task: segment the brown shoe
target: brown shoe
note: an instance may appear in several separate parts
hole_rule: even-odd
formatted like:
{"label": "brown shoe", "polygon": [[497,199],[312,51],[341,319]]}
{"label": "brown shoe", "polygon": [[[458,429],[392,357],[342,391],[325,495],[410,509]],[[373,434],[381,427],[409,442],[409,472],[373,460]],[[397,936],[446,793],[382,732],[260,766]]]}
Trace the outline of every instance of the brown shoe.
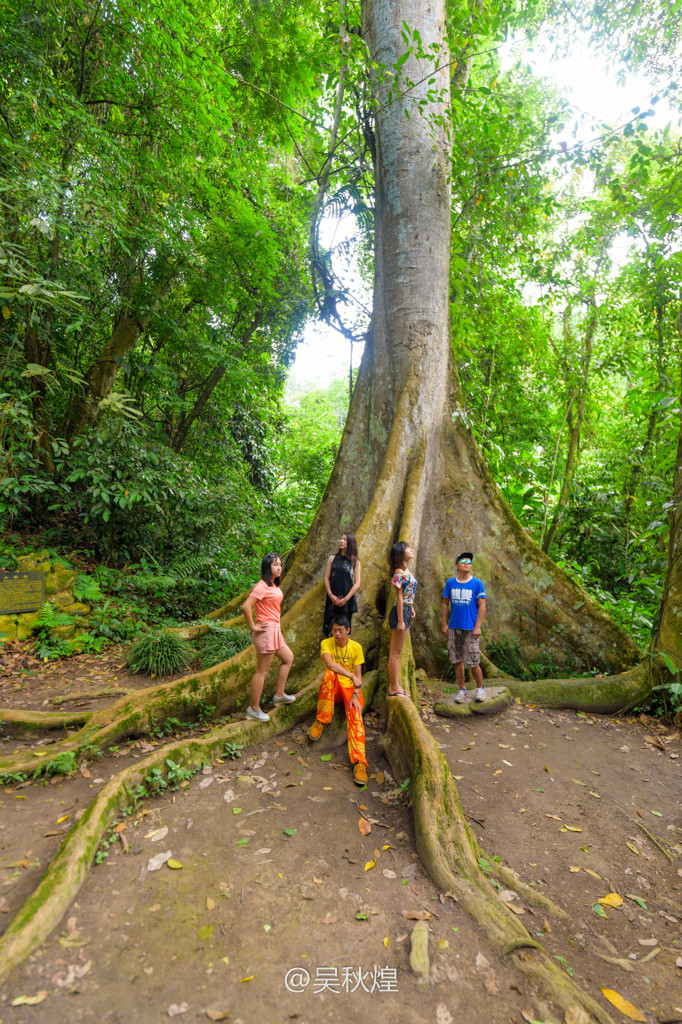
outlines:
{"label": "brown shoe", "polygon": [[354,767],[353,771],[355,783],[360,786],[366,785],[368,781],[367,766],[360,762],[357,762]]}
{"label": "brown shoe", "polygon": [[313,741],[318,740],[321,736],[325,725],[318,720],[315,720],[308,734],[309,738]]}

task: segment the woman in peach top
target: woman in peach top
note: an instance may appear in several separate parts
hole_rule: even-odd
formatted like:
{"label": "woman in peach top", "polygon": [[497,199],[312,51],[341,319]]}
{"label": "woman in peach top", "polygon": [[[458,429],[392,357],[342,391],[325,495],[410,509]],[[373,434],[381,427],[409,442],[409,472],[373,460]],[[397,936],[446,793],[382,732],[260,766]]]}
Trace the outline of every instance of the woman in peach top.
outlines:
{"label": "woman in peach top", "polygon": [[[265,677],[275,654],[281,662],[277,674],[273,702],[275,706],[292,703],[296,697],[285,692],[285,685],[294,657],[293,653],[284,640],[280,626],[280,615],[283,593],[279,586],[282,569],[282,561],[279,555],[272,553],[263,558],[260,579],[242,606],[242,613],[252,633],[252,640],[257,652],[257,667],[251,682],[251,700],[245,716],[261,722],[269,722],[269,716],[259,708]],[[255,622],[253,614],[255,608]]]}

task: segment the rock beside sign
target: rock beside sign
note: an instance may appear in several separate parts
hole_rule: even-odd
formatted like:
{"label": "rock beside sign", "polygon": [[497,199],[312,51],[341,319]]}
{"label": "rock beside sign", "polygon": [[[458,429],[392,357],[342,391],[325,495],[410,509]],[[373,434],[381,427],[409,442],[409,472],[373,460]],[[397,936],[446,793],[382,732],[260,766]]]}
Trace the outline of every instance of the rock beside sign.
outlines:
{"label": "rock beside sign", "polygon": [[[90,612],[90,607],[74,598],[73,589],[78,573],[50,560],[49,552],[44,550],[25,556],[17,556],[17,572],[8,575],[30,574],[33,579],[38,572],[44,574],[44,599],[54,605],[56,611],[63,612],[75,617],[74,623],[53,628],[52,632],[66,640],[73,636],[77,626],[87,625],[86,617]],[[23,640],[29,637],[40,615],[40,607],[28,612],[10,612],[0,615],[0,644],[15,639]]]}

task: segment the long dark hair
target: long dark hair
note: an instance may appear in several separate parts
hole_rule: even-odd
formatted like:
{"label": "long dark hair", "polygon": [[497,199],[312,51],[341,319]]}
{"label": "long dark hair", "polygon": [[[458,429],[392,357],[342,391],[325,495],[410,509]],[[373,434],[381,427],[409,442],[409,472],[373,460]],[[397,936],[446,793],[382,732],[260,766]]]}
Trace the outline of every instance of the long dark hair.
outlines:
{"label": "long dark hair", "polygon": [[344,530],[343,534],[346,538],[347,544],[345,552],[342,552],[340,548],[337,552],[337,555],[341,555],[349,558],[354,569],[359,559],[357,543],[355,534]]}
{"label": "long dark hair", "polygon": [[276,553],[270,553],[263,556],[261,567],[261,579],[269,586],[279,586],[281,578],[281,576],[276,577],[273,581],[271,570],[272,563],[279,558],[281,562],[281,556]]}
{"label": "long dark hair", "polygon": [[391,573],[395,573],[397,569],[404,567],[404,559],[406,550],[411,546],[405,542],[397,542],[392,546],[389,557],[389,561]]}

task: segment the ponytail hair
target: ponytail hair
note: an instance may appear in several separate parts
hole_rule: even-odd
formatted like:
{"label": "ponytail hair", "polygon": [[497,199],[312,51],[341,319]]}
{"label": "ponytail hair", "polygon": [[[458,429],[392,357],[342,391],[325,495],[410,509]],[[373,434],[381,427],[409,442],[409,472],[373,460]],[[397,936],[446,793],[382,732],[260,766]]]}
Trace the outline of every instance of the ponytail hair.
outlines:
{"label": "ponytail hair", "polygon": [[399,569],[404,567],[405,553],[410,546],[407,542],[397,542],[392,546],[389,557],[389,563],[392,575]]}

